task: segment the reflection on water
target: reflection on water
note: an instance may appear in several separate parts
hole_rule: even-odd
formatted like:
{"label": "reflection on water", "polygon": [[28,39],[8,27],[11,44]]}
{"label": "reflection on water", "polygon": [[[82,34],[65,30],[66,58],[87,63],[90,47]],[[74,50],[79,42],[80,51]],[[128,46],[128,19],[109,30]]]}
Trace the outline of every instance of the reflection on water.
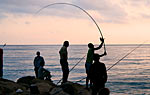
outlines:
{"label": "reflection on water", "polygon": [[[111,91],[111,95],[150,95],[150,45],[145,45],[137,49],[131,54],[115,66],[110,70],[108,72],[108,81],[106,85],[110,90]],[[17,45],[19,46],[14,45],[12,46],[6,46],[4,50],[4,78],[6,78],[12,80],[16,80],[21,77],[31,75],[29,76],[34,76],[33,64],[33,60],[35,56],[36,51],[40,51],[46,62],[46,64],[45,68],[51,71],[52,77],[53,75],[52,79],[56,84],[61,78],[61,74],[62,74],[59,61],[59,56],[58,52],[61,47],[60,45]],[[105,63],[107,68],[108,68],[113,64],[123,57],[126,54],[136,47],[136,45],[107,45],[107,51],[108,55],[102,58],[101,57],[101,61]],[[88,49],[86,45],[73,45],[69,47],[69,66],[70,70],[87,52],[87,48]],[[76,67],[75,69],[71,71],[69,76],[69,80],[74,82],[79,80],[85,77],[86,76],[85,71],[85,57]],[[99,51],[96,52],[99,53],[103,53],[103,49]],[[85,80],[81,82],[79,83],[85,85]]]}

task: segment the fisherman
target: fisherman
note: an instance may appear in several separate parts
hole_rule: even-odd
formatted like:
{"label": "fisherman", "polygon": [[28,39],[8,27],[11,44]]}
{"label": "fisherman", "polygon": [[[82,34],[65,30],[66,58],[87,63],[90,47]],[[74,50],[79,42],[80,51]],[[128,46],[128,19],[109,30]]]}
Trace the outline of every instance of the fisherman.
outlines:
{"label": "fisherman", "polygon": [[105,84],[107,81],[107,73],[105,64],[99,61],[101,59],[99,58],[108,54],[105,52],[103,52],[105,53],[101,55],[97,54],[94,54],[93,61],[94,59],[94,62],[91,66],[89,74],[90,79],[93,84],[92,91],[92,95],[97,95],[98,91],[104,88],[105,88]]}
{"label": "fisherman", "polygon": [[51,77],[51,75],[49,71],[44,68],[44,64],[41,64],[38,70],[38,78],[44,80],[48,80],[52,82]]}
{"label": "fisherman", "polygon": [[0,48],[0,78],[4,77],[3,76],[3,49]]}
{"label": "fisherman", "polygon": [[63,76],[62,81],[63,79],[62,83],[63,83],[67,82],[69,73],[68,61],[66,60],[68,60],[68,56],[67,47],[69,47],[69,42],[68,41],[64,41],[63,45],[60,50],[59,52],[60,56],[60,62],[63,74]]}
{"label": "fisherman", "polygon": [[[92,66],[93,60],[94,51],[100,49],[102,46],[104,42],[104,39],[102,38],[100,38],[101,43],[98,47],[94,48],[94,45],[91,43],[88,44],[88,49],[89,47],[88,51],[85,65],[87,77],[86,78],[86,89],[88,89],[89,77],[89,71],[91,64]],[[90,82],[90,88],[92,85],[91,80]]]}
{"label": "fisherman", "polygon": [[44,58],[41,56],[40,57],[40,52],[38,50],[36,53],[37,56],[34,58],[34,65],[35,69],[34,67],[36,78],[38,78],[38,71],[41,65],[44,66],[45,64]]}

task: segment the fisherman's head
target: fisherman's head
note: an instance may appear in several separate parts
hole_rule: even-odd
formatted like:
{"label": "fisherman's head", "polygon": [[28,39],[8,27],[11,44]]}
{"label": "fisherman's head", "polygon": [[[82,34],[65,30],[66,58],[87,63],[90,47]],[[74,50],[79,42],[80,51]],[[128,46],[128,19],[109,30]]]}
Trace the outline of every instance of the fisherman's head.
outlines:
{"label": "fisherman's head", "polygon": [[99,61],[100,57],[99,58],[99,54],[95,53],[93,57],[94,62],[95,61]]}
{"label": "fisherman's head", "polygon": [[94,45],[91,43],[89,43],[88,46],[90,48],[94,48]]}
{"label": "fisherman's head", "polygon": [[40,52],[38,50],[36,53],[37,56],[40,56]]}
{"label": "fisherman's head", "polygon": [[68,47],[69,46],[69,42],[68,41],[64,41],[64,42],[63,46]]}

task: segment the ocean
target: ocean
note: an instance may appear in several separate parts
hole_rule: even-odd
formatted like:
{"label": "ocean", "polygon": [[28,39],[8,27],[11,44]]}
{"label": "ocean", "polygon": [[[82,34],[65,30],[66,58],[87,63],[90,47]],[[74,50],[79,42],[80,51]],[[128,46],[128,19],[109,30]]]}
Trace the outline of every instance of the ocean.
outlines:
{"label": "ocean", "polygon": [[[110,89],[111,93],[111,95],[150,95],[150,45],[146,44],[138,48],[128,56],[121,61],[107,72],[108,74],[108,80],[106,84],[106,87]],[[19,78],[20,78],[24,76],[34,76],[34,70],[33,61],[37,51],[40,51],[45,60],[45,68],[51,72],[52,76],[52,80],[56,83],[61,79],[62,75],[61,69],[59,61],[59,50],[61,47],[61,45],[7,45],[4,49],[4,72],[3,70],[4,75],[3,77],[7,79],[15,81]],[[108,55],[103,57],[99,60],[105,64],[107,68],[107,69],[127,54],[132,50],[138,46],[138,45],[135,44],[131,45],[124,44],[120,45],[115,44],[117,45],[106,45],[107,54]],[[69,66],[70,70],[77,62],[79,62],[82,57],[86,55],[88,49],[87,45],[70,45],[68,49],[69,56],[68,63],[69,61]],[[85,70],[85,61],[86,57],[70,72],[69,77],[69,81],[75,82],[81,80],[81,79],[86,77]],[[101,50],[95,52],[101,54],[105,51],[102,47]],[[84,85],[85,85],[85,80],[82,81],[78,83]]]}

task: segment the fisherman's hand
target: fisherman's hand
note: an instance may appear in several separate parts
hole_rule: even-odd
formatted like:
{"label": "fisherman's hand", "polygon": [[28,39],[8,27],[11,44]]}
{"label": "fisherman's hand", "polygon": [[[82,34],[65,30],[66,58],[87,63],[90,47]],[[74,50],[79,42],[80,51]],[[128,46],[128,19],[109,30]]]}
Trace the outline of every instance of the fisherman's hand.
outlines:
{"label": "fisherman's hand", "polygon": [[103,37],[102,39],[101,37],[100,40],[103,44],[104,40]]}

